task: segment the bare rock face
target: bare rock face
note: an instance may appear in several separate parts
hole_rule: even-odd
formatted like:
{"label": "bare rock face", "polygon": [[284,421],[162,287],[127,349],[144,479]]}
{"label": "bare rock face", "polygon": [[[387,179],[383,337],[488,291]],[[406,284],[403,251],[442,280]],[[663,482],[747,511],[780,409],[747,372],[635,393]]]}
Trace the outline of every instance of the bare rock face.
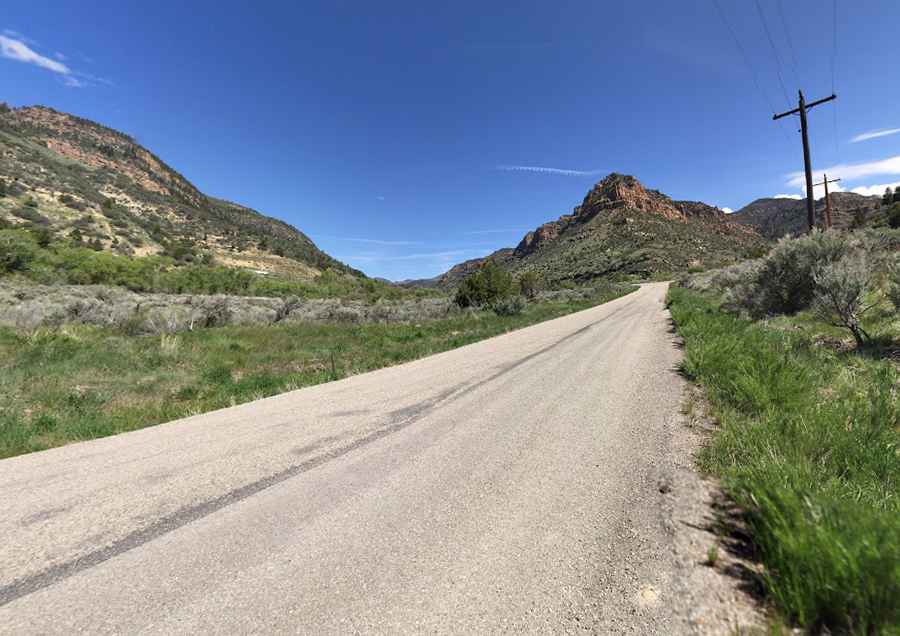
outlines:
{"label": "bare rock face", "polygon": [[641,183],[632,176],[613,173],[594,186],[587,194],[578,212],[579,218],[585,220],[603,212],[608,212],[623,209],[628,209],[654,213],[673,220],[679,220],[683,218],[683,214],[677,209],[669,198],[656,191],[645,189]]}
{"label": "bare rock face", "polygon": [[526,234],[515,249],[516,256],[521,256],[533,252],[543,244],[557,238],[560,232],[565,227],[566,222],[562,220],[549,222]]}

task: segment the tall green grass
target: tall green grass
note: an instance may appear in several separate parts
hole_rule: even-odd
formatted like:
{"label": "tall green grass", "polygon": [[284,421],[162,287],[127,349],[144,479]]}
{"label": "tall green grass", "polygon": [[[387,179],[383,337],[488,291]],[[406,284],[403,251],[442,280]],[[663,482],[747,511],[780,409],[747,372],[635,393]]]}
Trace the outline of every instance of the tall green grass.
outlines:
{"label": "tall green grass", "polygon": [[897,369],[889,362],[817,347],[802,335],[776,331],[726,313],[707,297],[678,287],[669,296],[671,314],[685,342],[684,372],[704,386],[722,426],[700,458],[704,467],[721,477],[726,492],[744,509],[758,555],[764,565],[764,582],[777,607],[789,618],[810,630],[860,634],[900,633],[900,404]]}

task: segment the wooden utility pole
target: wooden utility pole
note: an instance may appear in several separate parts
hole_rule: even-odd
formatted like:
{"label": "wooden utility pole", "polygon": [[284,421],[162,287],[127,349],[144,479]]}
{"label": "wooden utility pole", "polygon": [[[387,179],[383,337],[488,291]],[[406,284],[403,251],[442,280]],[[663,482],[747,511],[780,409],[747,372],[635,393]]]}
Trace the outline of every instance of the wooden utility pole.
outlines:
{"label": "wooden utility pole", "polygon": [[829,180],[827,178],[827,174],[823,174],[823,182],[814,184],[813,186],[824,185],[825,197],[825,225],[826,229],[831,229],[832,225],[832,220],[831,207],[828,186],[829,183],[835,183],[840,181],[840,178]]}
{"label": "wooden utility pole", "polygon": [[809,229],[811,232],[815,224],[815,220],[813,190],[813,182],[811,168],[811,162],[808,135],[807,117],[806,114],[809,109],[826,102],[836,99],[836,93],[831,96],[806,104],[802,91],[798,91],[799,95],[798,108],[784,113],[773,115],[773,121],[786,116],[799,113],[800,117],[804,157],[805,174],[807,191],[807,212]]}

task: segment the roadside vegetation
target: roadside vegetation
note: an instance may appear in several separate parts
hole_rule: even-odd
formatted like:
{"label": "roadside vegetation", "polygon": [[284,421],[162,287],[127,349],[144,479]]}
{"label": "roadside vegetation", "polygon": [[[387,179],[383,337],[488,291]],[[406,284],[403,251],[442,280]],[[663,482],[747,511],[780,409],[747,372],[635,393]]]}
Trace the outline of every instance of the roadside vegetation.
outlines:
{"label": "roadside vegetation", "polygon": [[900,370],[900,261],[897,250],[900,235],[888,230],[877,234],[816,233],[806,238],[782,240],[767,257],[752,263],[696,276],[670,291],[669,302],[673,318],[685,342],[684,374],[703,385],[721,427],[701,456],[702,466],[720,478],[727,494],[739,505],[763,569],[763,584],[782,616],[814,633],[900,633]]}
{"label": "roadside vegetation", "polygon": [[552,300],[530,303],[513,315],[472,309],[458,310],[445,319],[397,324],[367,324],[286,322],[265,326],[202,327],[181,333],[134,336],[126,329],[105,328],[89,325],[67,325],[23,331],[0,327],[0,457],[6,457],[139,428],[419,358],[590,307],[628,293],[635,287],[624,285],[603,285],[575,292],[555,293]]}

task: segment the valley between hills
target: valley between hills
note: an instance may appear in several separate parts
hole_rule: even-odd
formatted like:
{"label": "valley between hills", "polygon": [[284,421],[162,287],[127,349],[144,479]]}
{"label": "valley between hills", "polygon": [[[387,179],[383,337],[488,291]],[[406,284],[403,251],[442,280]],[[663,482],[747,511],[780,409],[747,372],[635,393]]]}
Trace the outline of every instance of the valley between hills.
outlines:
{"label": "valley between hills", "polygon": [[394,282],[373,278],[322,251],[309,237],[277,216],[210,196],[127,134],[52,108],[0,106],[0,459],[6,542],[0,552],[0,633],[109,630],[314,631],[571,631],[667,633],[745,632],[890,633],[898,627],[900,438],[900,189],[875,198],[840,191],[831,198],[835,226],[806,233],[804,200],[760,198],[731,214],[702,202],[674,199],[618,172],[600,179],[573,209],[525,234],[517,244],[456,265],[435,278]]}

